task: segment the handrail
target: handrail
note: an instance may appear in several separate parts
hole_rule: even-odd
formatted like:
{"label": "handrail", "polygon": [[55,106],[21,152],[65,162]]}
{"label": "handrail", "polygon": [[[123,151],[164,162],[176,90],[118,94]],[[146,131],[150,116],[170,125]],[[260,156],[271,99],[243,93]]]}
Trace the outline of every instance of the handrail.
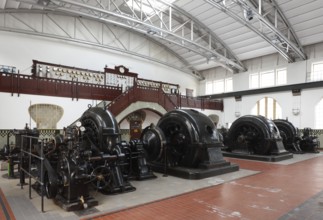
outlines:
{"label": "handrail", "polygon": [[58,79],[48,78],[33,76],[20,74],[16,74],[0,72],[0,92],[6,92],[11,93],[12,97],[16,92],[18,95],[23,94],[44,95],[62,97],[70,97],[77,100],[80,98],[98,100],[113,100],[122,93],[122,88],[118,86],[103,85],[99,85],[90,83],[73,81]]}
{"label": "handrail", "polygon": [[[29,181],[29,199],[32,199],[31,194],[31,179],[33,179],[40,184],[41,188],[40,192],[41,194],[41,211],[44,212],[44,194],[45,190],[44,189],[45,185],[44,180],[44,161],[45,159],[43,151],[44,147],[44,140],[43,140],[38,137],[31,136],[25,135],[21,135],[20,158],[20,185],[23,190],[24,180],[25,173],[28,177]],[[34,161],[35,160],[40,160],[40,179],[33,175],[31,171],[32,169],[32,157]],[[37,155],[32,152],[32,140],[34,139],[39,140],[37,141],[41,143],[40,148],[40,155]],[[29,149],[23,149],[25,139],[29,140]],[[28,159],[28,164],[26,168],[25,164],[26,160],[25,162],[26,156]]]}
{"label": "handrail", "polygon": [[129,88],[129,89],[122,93],[109,103],[108,103],[106,107],[107,109],[112,105],[123,97],[127,94],[132,90],[134,90],[134,87],[133,87]]}
{"label": "handrail", "polygon": [[[166,93],[162,91],[162,94],[168,99],[170,103],[173,103],[171,104],[175,107],[173,108],[179,108],[179,106],[172,101],[174,100],[171,100],[170,96]],[[178,96],[177,94],[176,96]]]}
{"label": "handrail", "polygon": [[[131,104],[135,102],[140,101],[155,102],[159,104],[167,110],[170,110],[170,108],[166,106],[168,102],[172,106],[171,109],[177,108],[177,105],[163,92],[161,88],[156,88],[141,86],[137,86],[137,85],[127,90],[112,101],[106,106],[107,109],[113,113],[111,114],[117,115],[127,107]],[[157,95],[155,96],[151,97],[153,96],[151,95]]]}
{"label": "handrail", "polygon": [[167,111],[178,108],[186,107],[191,108],[201,108],[203,111],[205,108],[210,109],[219,110],[223,111],[223,102],[192,97],[185,96],[178,94],[171,94],[165,93],[161,87],[158,88],[146,86],[140,86],[136,84],[135,86],[127,90],[109,103],[106,107],[114,116],[119,114],[130,105],[138,101],[154,102],[159,104]]}
{"label": "handrail", "polygon": [[80,98],[102,100],[108,101],[112,100],[106,107],[115,115],[117,115],[128,106],[132,103],[139,101],[154,102],[160,104],[167,111],[172,109],[185,107],[194,108],[219,110],[223,111],[223,102],[200,98],[184,96],[179,94],[177,89],[174,94],[165,92],[163,87],[164,83],[155,81],[147,81],[155,83],[151,85],[159,85],[159,87],[141,85],[135,84],[123,93],[122,92],[122,87],[116,86],[94,84],[90,83],[49,78],[39,77],[35,76],[0,72],[0,92],[10,92],[13,97],[13,93],[24,94],[45,95],[63,97],[70,97],[77,100]]}

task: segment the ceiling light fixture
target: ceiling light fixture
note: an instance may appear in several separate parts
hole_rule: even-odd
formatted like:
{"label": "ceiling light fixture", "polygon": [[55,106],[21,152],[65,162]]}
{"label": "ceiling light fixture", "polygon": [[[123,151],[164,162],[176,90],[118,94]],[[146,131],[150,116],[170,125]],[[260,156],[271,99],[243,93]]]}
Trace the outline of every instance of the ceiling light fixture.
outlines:
{"label": "ceiling light fixture", "polygon": [[37,3],[37,4],[41,5],[46,6],[50,3],[50,0],[38,0]]}
{"label": "ceiling light fixture", "polygon": [[149,35],[153,35],[157,34],[157,31],[150,29],[148,29],[147,32]]}
{"label": "ceiling light fixture", "polygon": [[253,19],[253,15],[254,15],[252,10],[250,9],[244,9],[244,16],[247,21],[251,21]]}

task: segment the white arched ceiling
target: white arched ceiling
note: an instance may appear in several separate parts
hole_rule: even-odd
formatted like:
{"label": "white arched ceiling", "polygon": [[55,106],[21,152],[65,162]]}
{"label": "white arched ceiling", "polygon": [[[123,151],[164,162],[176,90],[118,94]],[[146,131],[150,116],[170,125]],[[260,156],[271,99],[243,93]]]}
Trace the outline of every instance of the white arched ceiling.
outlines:
{"label": "white arched ceiling", "polygon": [[4,22],[0,22],[0,29],[4,31],[10,31],[47,37],[68,41],[71,41],[114,50],[137,56],[157,62],[177,69],[185,72],[191,72],[187,67],[188,63],[178,55],[163,45],[146,37],[117,26],[109,25],[85,18],[79,17],[73,17],[64,15],[56,14],[28,13],[22,13],[12,12],[0,14],[0,20]]}
{"label": "white arched ceiling", "polygon": [[240,61],[278,52],[283,57],[290,62],[307,59],[302,46],[321,42],[323,38],[322,0],[206,0],[202,1],[186,0],[165,1],[161,0],[23,0],[0,0],[0,30],[20,32],[67,40],[71,40],[117,50],[158,62],[181,70],[203,79],[199,72],[213,67],[220,66],[233,72],[246,71],[245,65]]}

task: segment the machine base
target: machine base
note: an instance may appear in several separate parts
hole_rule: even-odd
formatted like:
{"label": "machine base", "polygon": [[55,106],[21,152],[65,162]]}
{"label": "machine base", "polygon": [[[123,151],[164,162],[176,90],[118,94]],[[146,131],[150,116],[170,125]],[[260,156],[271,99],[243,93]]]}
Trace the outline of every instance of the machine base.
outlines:
{"label": "machine base", "polygon": [[158,177],[153,174],[148,174],[150,175],[142,175],[134,179],[137,180],[145,180],[157,178]]}
{"label": "machine base", "polygon": [[154,175],[153,172],[147,172],[147,173],[131,176],[129,178],[129,180],[141,180],[139,181],[143,180],[147,180],[156,178],[158,177]]}
{"label": "machine base", "polygon": [[288,152],[283,154],[275,155],[264,155],[246,154],[235,153],[223,151],[222,153],[224,157],[229,157],[243,159],[256,160],[261,161],[272,162],[276,162],[293,158],[293,154]]}
{"label": "machine base", "polygon": [[128,181],[127,183],[126,183],[122,186],[121,186],[110,188],[100,190],[101,193],[105,195],[111,195],[123,193],[132,192],[136,190],[136,188],[132,186]]}
{"label": "machine base", "polygon": [[59,206],[63,209],[67,211],[76,211],[86,209],[91,207],[96,206],[98,205],[98,201],[94,200],[94,198],[90,197],[89,197],[84,200],[84,205],[81,201],[69,202],[61,196],[57,195],[55,199],[54,198],[54,203]]}
{"label": "machine base", "polygon": [[177,166],[175,167],[167,167],[166,170],[163,164],[150,164],[153,170],[153,171],[161,173],[186,179],[201,179],[205,178],[219,175],[224,174],[231,172],[238,171],[240,167],[236,164],[232,164],[229,162],[224,161],[226,162],[219,163],[219,164],[206,169],[204,168],[190,168]]}

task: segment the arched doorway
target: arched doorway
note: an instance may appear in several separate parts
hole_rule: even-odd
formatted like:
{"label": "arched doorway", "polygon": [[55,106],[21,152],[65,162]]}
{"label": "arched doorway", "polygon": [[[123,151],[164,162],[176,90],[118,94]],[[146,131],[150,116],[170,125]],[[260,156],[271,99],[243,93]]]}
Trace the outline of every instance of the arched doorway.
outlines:
{"label": "arched doorway", "polygon": [[269,97],[264,97],[255,104],[251,111],[251,114],[256,115],[261,115],[269,119],[278,119],[282,118],[282,109],[278,102],[274,99]]}

